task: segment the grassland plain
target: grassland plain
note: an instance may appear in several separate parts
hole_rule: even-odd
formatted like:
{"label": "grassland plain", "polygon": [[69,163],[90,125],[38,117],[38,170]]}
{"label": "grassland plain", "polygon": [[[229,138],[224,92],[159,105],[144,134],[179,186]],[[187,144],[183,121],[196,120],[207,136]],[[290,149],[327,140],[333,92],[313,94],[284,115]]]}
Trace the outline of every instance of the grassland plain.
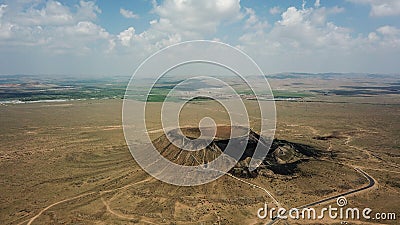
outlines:
{"label": "grassland plain", "polygon": [[[264,202],[272,202],[265,192],[229,176],[224,176],[214,182],[196,187],[179,187],[166,184],[156,180],[142,171],[132,158],[125,143],[121,125],[121,100],[100,100],[72,101],[58,103],[8,104],[0,106],[0,172],[0,209],[0,224],[202,224],[262,224],[268,221],[257,219],[257,209],[263,206]],[[400,134],[400,107],[393,96],[365,100],[358,98],[329,98],[329,102],[314,101],[308,102],[277,101],[277,138],[310,145],[327,152],[331,156],[320,159],[311,159],[299,165],[295,174],[291,176],[269,173],[245,181],[269,189],[281,205],[287,208],[298,206],[363,186],[369,182],[352,168],[361,168],[375,178],[377,182],[373,189],[348,197],[350,206],[368,207],[381,212],[396,212],[399,216],[400,164],[398,138]],[[182,112],[182,122],[195,124],[203,115],[214,115],[220,123],[224,123],[226,117],[212,100],[190,103]],[[161,104],[155,102],[148,106],[153,108],[148,118],[157,118],[156,110]],[[246,103],[251,112],[256,113],[254,101],[250,100]],[[315,223],[328,223],[337,224],[341,222],[326,219]],[[396,224],[398,221],[372,221],[383,224]],[[314,221],[288,221],[292,223],[311,224]],[[159,124],[150,122],[150,128],[157,129]],[[254,126],[259,122],[256,117],[252,119]],[[367,224],[371,221],[362,221],[358,224]],[[381,104],[383,100],[391,104]]]}

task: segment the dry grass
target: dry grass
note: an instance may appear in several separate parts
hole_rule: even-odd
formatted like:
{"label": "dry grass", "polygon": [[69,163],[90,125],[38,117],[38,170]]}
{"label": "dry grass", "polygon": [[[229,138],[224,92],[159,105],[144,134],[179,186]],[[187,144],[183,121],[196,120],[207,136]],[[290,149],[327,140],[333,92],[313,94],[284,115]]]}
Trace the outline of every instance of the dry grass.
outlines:
{"label": "dry grass", "polygon": [[[124,140],[121,124],[121,101],[115,100],[88,101],[51,104],[46,103],[0,106],[0,172],[0,224],[12,224],[25,223],[49,205],[60,202],[42,213],[33,224],[167,224],[254,224],[265,222],[256,218],[256,211],[266,202],[271,203],[271,199],[261,190],[227,176],[208,184],[196,187],[179,187],[166,184],[153,179],[139,168],[131,156]],[[276,138],[311,145],[329,153],[323,160],[311,160],[299,165],[299,171],[293,176],[271,174],[247,180],[271,191],[281,204],[287,208],[294,207],[365,185],[367,181],[351,167],[361,167],[378,181],[377,187],[372,190],[348,197],[352,205],[361,207],[365,206],[384,212],[399,212],[399,191],[400,166],[398,137],[400,133],[400,107],[394,105],[327,103],[315,102],[309,103],[279,102],[277,106],[278,120]],[[195,124],[205,115],[215,116],[218,123],[226,124],[226,116],[214,102],[198,102],[183,110],[181,120],[188,125]],[[152,103],[149,118],[157,118],[158,103]],[[333,134],[341,138],[318,140],[315,136],[328,136]],[[148,124],[153,130],[161,126],[155,121]],[[247,106],[254,109],[254,102],[248,101]],[[258,118],[252,118],[252,123],[257,126]],[[256,116],[257,110],[248,110]],[[73,198],[86,193],[83,197]]]}

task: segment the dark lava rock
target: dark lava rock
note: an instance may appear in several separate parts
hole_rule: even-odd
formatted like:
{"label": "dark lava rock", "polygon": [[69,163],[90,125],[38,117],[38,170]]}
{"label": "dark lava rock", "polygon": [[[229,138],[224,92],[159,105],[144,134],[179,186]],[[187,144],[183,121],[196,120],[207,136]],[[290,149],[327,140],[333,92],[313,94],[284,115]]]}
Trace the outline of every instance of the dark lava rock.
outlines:
{"label": "dark lava rock", "polygon": [[[160,153],[162,155],[169,160],[179,165],[194,166],[208,163],[214,160],[222,154],[228,155],[227,160],[235,160],[236,164],[229,172],[236,176],[244,178],[250,178],[258,176],[262,170],[269,170],[276,174],[290,175],[296,172],[298,164],[313,158],[320,156],[320,151],[310,146],[291,142],[284,140],[274,139],[266,157],[261,159],[262,163],[256,170],[250,171],[249,164],[253,156],[257,158],[254,154],[257,146],[260,142],[266,143],[258,134],[253,131],[246,128],[242,127],[218,126],[216,131],[206,128],[202,128],[202,134],[198,128],[183,128],[180,130],[185,137],[192,140],[188,145],[179,133],[179,129],[174,129],[154,140],[153,144]],[[200,149],[196,151],[190,151],[179,148],[173,144],[169,139],[174,143],[178,143],[188,149]],[[234,148],[230,148],[229,152],[225,150],[229,142],[233,142]],[[245,147],[244,153],[240,156],[237,151],[239,151]],[[201,138],[199,138],[201,134],[206,135]],[[237,158],[233,156],[239,155]],[[227,165],[230,162],[226,161]]]}

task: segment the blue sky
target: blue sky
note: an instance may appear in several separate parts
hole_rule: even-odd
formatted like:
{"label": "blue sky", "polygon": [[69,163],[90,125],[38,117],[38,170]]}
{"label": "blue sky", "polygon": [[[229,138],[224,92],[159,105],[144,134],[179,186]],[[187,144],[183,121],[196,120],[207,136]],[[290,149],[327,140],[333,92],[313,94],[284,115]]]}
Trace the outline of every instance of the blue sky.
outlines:
{"label": "blue sky", "polygon": [[377,73],[400,73],[400,1],[396,0],[316,0],[310,1],[290,0],[286,1],[278,0],[201,0],[134,0],[97,1],[65,0],[0,0],[0,74],[48,74],[71,75],[131,75],[138,64],[154,52],[169,45],[188,40],[201,39],[219,40],[240,48],[254,58],[265,73],[289,72],[354,72]]}

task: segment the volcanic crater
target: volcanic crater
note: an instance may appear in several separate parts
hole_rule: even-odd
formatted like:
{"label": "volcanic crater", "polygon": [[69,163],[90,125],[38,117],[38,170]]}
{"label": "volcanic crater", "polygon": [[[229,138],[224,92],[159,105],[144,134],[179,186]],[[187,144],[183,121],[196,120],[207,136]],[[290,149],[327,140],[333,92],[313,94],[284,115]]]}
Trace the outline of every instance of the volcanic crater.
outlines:
{"label": "volcanic crater", "polygon": [[[257,145],[264,140],[259,134],[250,129],[240,126],[217,126],[216,129],[208,128],[189,127],[173,129],[153,140],[153,146],[159,151],[162,156],[179,165],[192,166],[202,165],[211,162],[222,154],[228,155],[238,159],[234,167],[228,172],[236,176],[246,178],[251,178],[270,171],[276,174],[290,175],[295,173],[298,164],[313,158],[321,156],[321,151],[311,146],[291,142],[284,140],[274,139],[266,157],[262,159],[262,163],[256,170],[250,171],[249,164],[254,154]],[[229,142],[234,142],[233,146],[228,153],[226,149]],[[190,140],[196,140],[193,142],[185,143],[183,136]],[[193,151],[187,149],[194,149],[200,147],[195,145],[203,145],[199,150]],[[185,148],[180,148],[173,143],[179,143],[179,146],[185,146]],[[246,150],[237,158],[243,148]]]}

